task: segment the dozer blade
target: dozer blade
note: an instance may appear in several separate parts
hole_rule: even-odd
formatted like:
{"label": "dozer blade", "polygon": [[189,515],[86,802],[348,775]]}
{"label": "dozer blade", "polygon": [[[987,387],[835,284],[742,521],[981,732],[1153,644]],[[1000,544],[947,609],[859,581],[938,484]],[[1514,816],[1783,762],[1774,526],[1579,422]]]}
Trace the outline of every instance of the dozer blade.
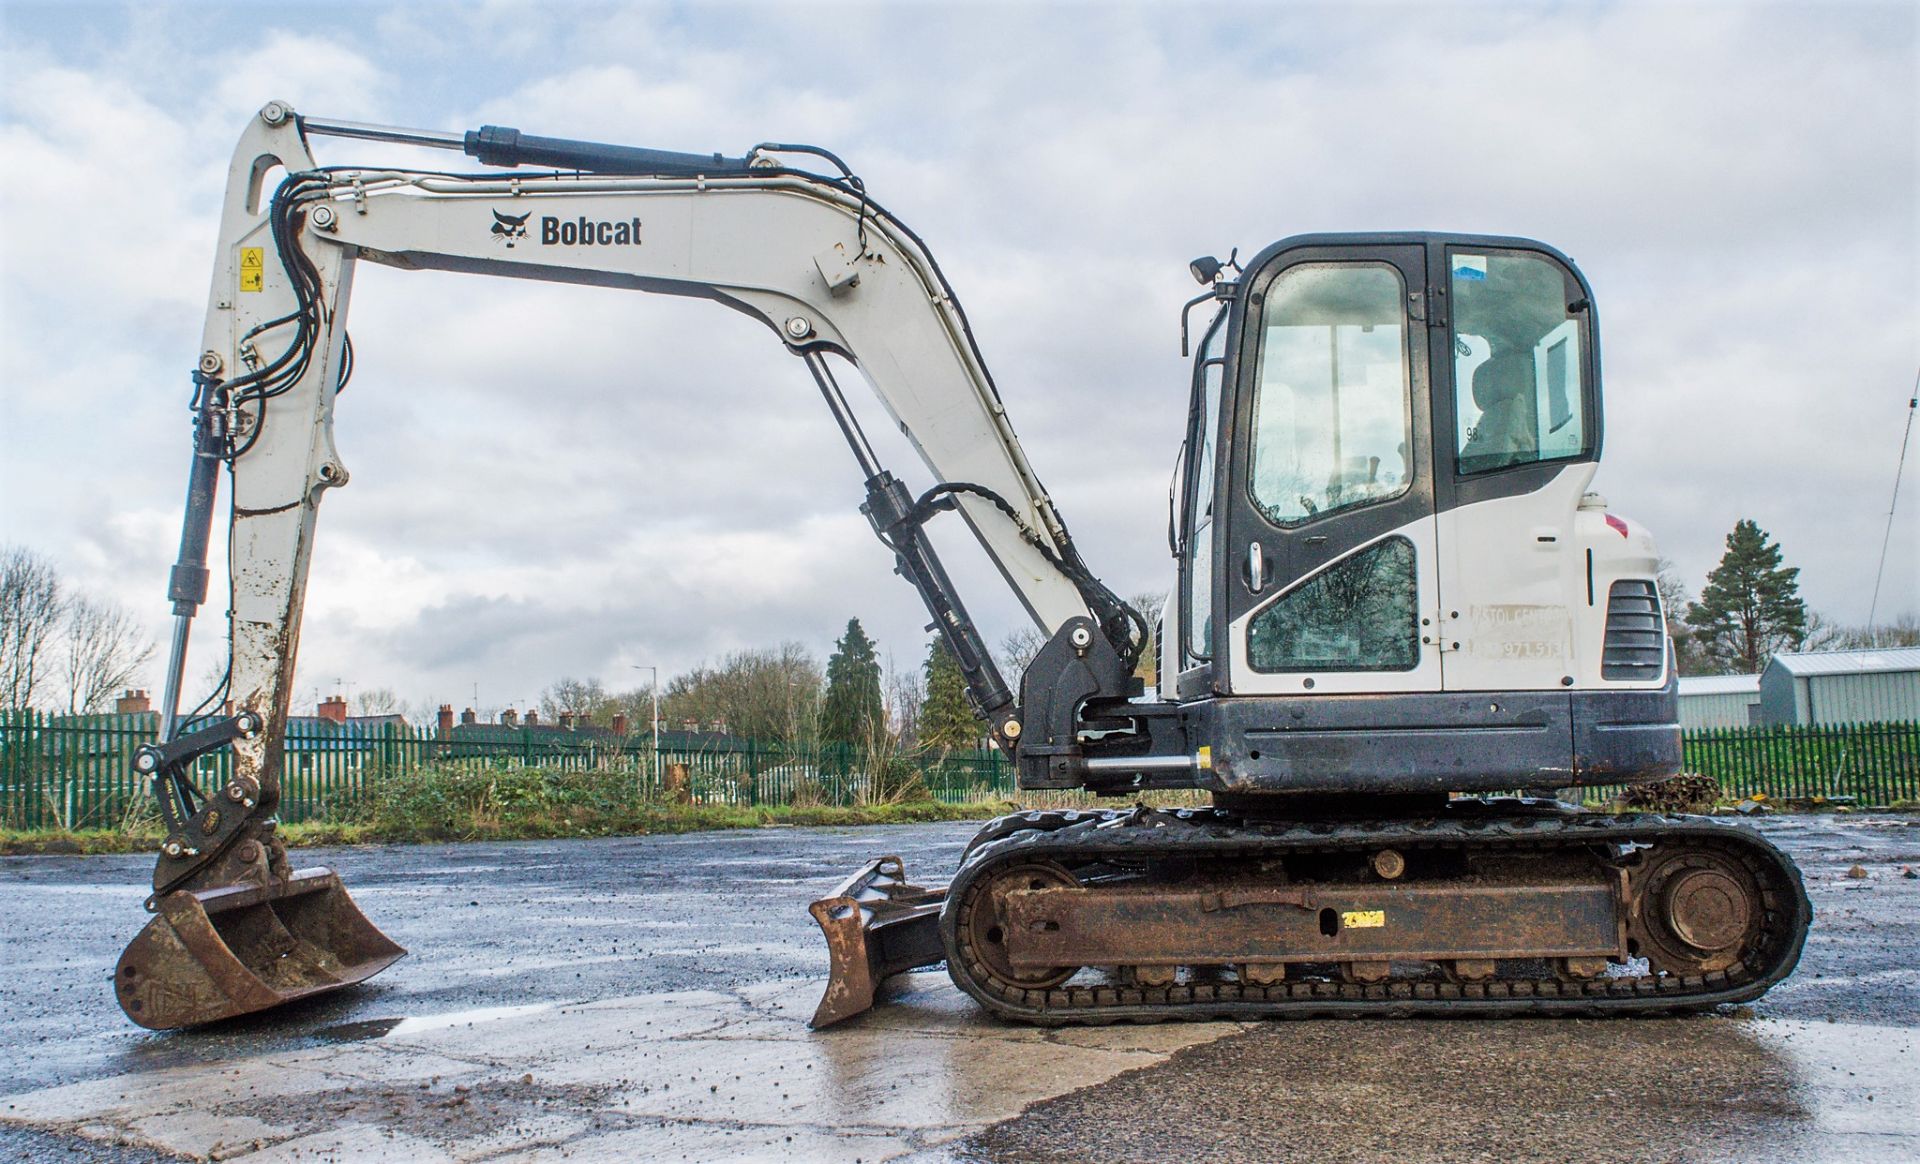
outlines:
{"label": "dozer blade", "polygon": [[156,915],[124,950],[115,972],[116,998],[135,1023],[160,1031],[252,1013],[366,980],[407,953],[366,920],[331,869],[316,867],[296,871],[283,881],[168,893],[159,900]]}
{"label": "dozer blade", "polygon": [[946,957],[938,926],[939,913],[946,896],[946,887],[928,889],[907,883],[901,858],[889,855],[869,862],[831,894],[808,907],[827,940],[831,960],[829,983],[809,1026],[817,1030],[871,1009],[879,984],[892,975],[941,963]]}

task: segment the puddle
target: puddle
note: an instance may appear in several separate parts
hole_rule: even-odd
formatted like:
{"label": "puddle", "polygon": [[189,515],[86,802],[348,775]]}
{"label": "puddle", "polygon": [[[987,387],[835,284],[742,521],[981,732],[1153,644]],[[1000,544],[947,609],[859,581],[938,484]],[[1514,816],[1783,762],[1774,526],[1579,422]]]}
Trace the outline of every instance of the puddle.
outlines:
{"label": "puddle", "polygon": [[334,1025],[313,1031],[313,1037],[321,1041],[337,1043],[363,1041],[383,1037],[405,1022],[405,1018],[381,1018]]}
{"label": "puddle", "polygon": [[560,1005],[552,1002],[526,1005],[479,1008],[439,1015],[403,1018],[386,1033],[405,1035],[522,1017],[555,1010]]}

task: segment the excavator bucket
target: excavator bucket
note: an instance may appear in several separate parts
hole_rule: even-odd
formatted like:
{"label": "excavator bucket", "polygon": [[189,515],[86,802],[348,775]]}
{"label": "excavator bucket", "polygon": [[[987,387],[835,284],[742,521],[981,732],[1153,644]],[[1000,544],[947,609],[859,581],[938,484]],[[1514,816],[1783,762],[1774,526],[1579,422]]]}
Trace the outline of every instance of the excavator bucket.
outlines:
{"label": "excavator bucket", "polygon": [[811,904],[809,910],[826,938],[831,958],[828,986],[809,1025],[817,1030],[871,1009],[877,989],[886,978],[906,971],[939,964],[946,957],[937,922],[947,892],[944,887],[930,889],[907,883],[900,857],[888,856],[870,861],[829,896]]}
{"label": "excavator bucket", "polygon": [[116,995],[124,1011],[136,1023],[155,1030],[179,1028],[247,1014],[366,980],[407,953],[366,920],[331,869],[316,867],[296,871],[283,881],[168,893],[158,901],[156,914],[123,952],[115,972]]}

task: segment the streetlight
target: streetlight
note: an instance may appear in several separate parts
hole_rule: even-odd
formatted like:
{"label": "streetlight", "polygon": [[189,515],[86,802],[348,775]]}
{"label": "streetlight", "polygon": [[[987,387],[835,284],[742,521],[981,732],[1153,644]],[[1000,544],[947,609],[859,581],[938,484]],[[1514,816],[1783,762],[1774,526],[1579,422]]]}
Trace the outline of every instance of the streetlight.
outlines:
{"label": "streetlight", "polygon": [[650,674],[650,687],[652,718],[651,746],[652,752],[652,774],[658,786],[661,780],[660,761],[660,730],[658,674],[657,665],[633,665],[634,670],[648,670]]}

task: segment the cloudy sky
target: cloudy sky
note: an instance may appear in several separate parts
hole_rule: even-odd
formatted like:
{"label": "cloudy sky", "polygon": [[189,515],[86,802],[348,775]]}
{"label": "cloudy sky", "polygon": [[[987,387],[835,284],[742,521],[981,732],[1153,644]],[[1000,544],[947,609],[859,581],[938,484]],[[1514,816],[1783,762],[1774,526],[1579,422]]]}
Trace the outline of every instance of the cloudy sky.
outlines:
{"label": "cloudy sky", "polygon": [[[763,140],[818,142],[840,153],[931,246],[964,301],[1022,439],[1096,569],[1124,594],[1166,587],[1166,485],[1187,403],[1176,329],[1189,258],[1317,230],[1437,229],[1533,235],[1572,254],[1597,288],[1609,426],[1597,489],[1653,530],[1696,592],[1736,519],[1751,516],[1781,541],[1812,606],[1843,622],[1865,621],[1920,338],[1916,312],[1920,43],[1912,4],[973,5],[55,4],[4,2],[0,28],[0,538],[42,551],[75,583],[163,621],[187,454],[187,373],[196,355],[225,165],[246,118],[271,97],[314,115],[454,130],[495,122],[542,134],[732,154]],[[337,414],[336,441],[354,479],[323,506],[295,702],[332,688],[393,687],[415,704],[523,705],[564,674],[633,683],[635,664],[674,671],[736,649],[796,638],[821,653],[856,614],[903,665],[919,658],[924,614],[857,512],[861,483],[803,368],[751,321],[707,303],[362,266],[351,317],[360,366]],[[1881,609],[1920,611],[1920,474],[1910,472]],[[994,641],[1020,617],[977,555],[950,540],[954,570]],[[369,161],[366,147],[327,139],[316,146],[323,164]],[[882,455],[927,483],[896,439]],[[215,610],[189,676],[210,665]]]}

